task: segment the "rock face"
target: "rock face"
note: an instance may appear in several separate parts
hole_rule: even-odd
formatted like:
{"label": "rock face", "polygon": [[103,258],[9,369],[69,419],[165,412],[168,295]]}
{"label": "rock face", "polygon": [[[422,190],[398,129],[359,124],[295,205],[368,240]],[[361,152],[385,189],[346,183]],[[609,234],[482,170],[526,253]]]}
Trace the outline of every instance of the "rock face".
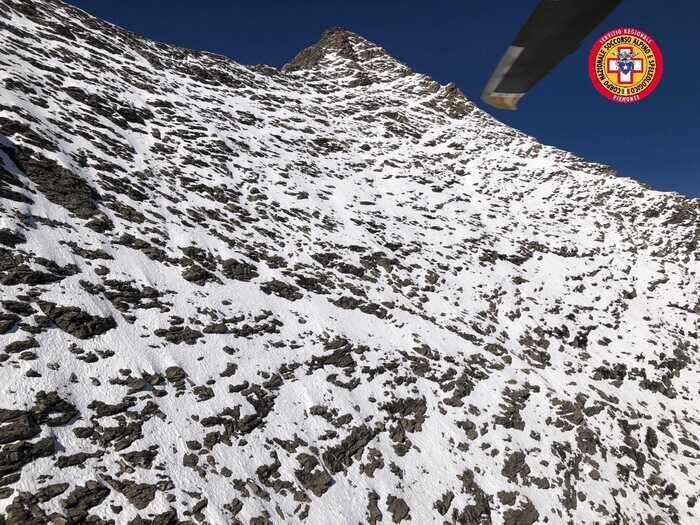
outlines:
{"label": "rock face", "polygon": [[112,317],[105,317],[93,316],[76,307],[70,307],[60,306],[53,303],[43,301],[39,301],[38,305],[47,317],[58,327],[65,332],[70,334],[79,339],[88,339],[101,334],[116,327],[116,323]]}
{"label": "rock face", "polygon": [[442,86],[393,59],[387,51],[349,31],[334,28],[282,69],[243,66],[223,57],[159,44],[107,24],[56,0],[0,0],[0,481],[0,523],[230,524],[427,523],[501,524],[562,523],[698,523],[699,511],[698,316],[700,312],[700,203],[678,195],[660,193],[510,129],[478,109],[453,85]]}

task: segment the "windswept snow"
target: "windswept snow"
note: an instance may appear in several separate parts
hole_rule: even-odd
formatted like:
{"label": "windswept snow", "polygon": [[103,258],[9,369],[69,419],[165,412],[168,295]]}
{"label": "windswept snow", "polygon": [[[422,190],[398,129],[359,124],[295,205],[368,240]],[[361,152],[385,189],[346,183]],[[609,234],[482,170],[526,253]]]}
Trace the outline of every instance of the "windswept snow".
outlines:
{"label": "windswept snow", "polygon": [[282,69],[243,66],[223,57],[155,43],[105,23],[56,0],[0,0],[0,265],[0,523],[267,524],[446,523],[528,525],[535,523],[696,523],[698,516],[700,433],[698,402],[699,202],[659,192],[508,128],[474,106],[454,85],[442,86],[395,60],[385,50],[346,30],[334,28]]}

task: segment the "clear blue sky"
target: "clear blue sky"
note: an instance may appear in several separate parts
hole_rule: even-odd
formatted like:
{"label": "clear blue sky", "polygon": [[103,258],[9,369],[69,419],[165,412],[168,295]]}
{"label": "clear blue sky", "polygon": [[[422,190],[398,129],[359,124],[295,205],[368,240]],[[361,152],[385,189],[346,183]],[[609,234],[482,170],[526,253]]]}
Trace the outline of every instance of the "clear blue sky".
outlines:
{"label": "clear blue sky", "polygon": [[[516,113],[488,109],[501,120],[547,143],[567,149],[589,159],[613,165],[624,176],[633,177],[663,191],[677,191],[697,198],[700,194],[700,1],[627,0],[592,34],[577,53],[567,59],[525,99]],[[242,63],[281,66],[304,47],[315,42],[324,29],[338,24],[377,43],[418,72],[427,74],[442,83],[455,82],[469,98],[480,104],[479,96],[496,63],[537,1],[533,0],[433,0],[429,2],[414,0],[304,0],[68,0],[71,3],[113,23],[157,40],[226,55]],[[606,101],[591,85],[587,71],[587,56],[594,39],[608,29],[622,26],[636,27],[650,34],[661,46],[665,63],[664,77],[656,92],[639,104],[621,105]]]}

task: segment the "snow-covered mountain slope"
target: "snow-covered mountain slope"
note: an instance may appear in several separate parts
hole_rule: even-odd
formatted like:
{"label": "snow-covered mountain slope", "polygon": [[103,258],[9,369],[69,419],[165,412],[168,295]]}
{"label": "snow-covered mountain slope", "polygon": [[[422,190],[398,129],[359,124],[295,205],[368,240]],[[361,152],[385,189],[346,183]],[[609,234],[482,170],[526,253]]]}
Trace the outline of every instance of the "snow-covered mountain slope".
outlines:
{"label": "snow-covered mountain slope", "polygon": [[454,85],[442,86],[393,59],[385,50],[348,31],[334,28],[280,71],[264,66],[242,66],[224,57],[157,44],[107,24],[56,0],[0,0],[0,305],[0,523],[259,524],[440,523],[529,525],[533,523],[699,523],[700,433],[698,353],[700,202],[655,191],[504,126],[472,105]]}

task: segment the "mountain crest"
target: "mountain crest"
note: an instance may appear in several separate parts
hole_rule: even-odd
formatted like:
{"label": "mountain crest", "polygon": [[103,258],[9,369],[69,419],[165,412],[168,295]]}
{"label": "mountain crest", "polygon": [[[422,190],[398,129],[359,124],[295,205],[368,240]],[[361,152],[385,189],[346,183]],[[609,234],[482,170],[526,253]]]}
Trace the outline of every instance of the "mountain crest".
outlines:
{"label": "mountain crest", "polygon": [[324,31],[319,41],[315,44],[306,48],[299,53],[287,64],[283,68],[284,73],[305,70],[330,69],[348,69],[359,70],[378,73],[392,73],[392,77],[411,75],[412,70],[397,60],[378,45],[353,32],[341,27],[333,27]]}

